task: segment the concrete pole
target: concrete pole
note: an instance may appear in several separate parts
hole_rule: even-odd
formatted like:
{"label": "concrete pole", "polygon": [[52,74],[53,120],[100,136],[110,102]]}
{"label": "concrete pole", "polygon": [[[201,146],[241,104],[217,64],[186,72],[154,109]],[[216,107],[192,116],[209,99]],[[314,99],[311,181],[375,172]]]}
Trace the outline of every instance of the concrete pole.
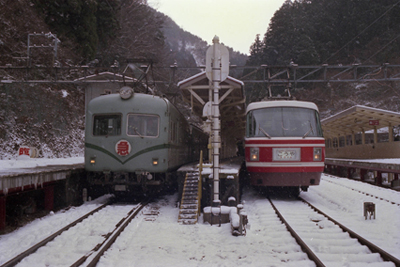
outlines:
{"label": "concrete pole", "polygon": [[219,93],[221,78],[221,57],[216,44],[219,44],[219,39],[216,35],[213,39],[213,57],[212,74],[213,92],[212,113],[213,123],[212,127],[213,135],[213,144],[212,142],[213,150],[213,168],[214,190],[214,200],[219,200],[219,160],[220,138],[220,122],[219,99]]}

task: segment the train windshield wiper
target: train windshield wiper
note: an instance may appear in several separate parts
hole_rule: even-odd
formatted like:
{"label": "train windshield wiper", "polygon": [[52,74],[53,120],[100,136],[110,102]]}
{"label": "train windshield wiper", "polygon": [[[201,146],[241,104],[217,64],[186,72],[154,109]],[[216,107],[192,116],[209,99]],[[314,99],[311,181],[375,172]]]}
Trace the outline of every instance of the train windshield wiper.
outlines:
{"label": "train windshield wiper", "polygon": [[133,127],[134,132],[139,136],[139,137],[144,138],[144,136],[140,134],[138,130],[136,129],[138,128]]}
{"label": "train windshield wiper", "polygon": [[260,126],[259,125],[259,129],[264,135],[270,139],[271,139],[271,136]]}
{"label": "train windshield wiper", "polygon": [[310,121],[309,120],[310,125],[310,129],[304,134],[303,139],[310,134],[310,132],[314,133],[312,125]]}

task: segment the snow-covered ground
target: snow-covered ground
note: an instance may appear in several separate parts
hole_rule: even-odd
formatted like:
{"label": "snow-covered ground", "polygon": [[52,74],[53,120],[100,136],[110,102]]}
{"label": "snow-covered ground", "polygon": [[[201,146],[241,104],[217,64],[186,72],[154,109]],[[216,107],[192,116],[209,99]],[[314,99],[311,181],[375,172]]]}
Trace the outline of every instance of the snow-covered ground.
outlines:
{"label": "snow-covered ground", "polygon": [[400,158],[395,158],[377,159],[345,159],[329,158],[325,158],[328,160],[332,160],[349,161],[353,161],[369,163],[381,163],[392,164],[396,164],[400,165]]}
{"label": "snow-covered ground", "polygon": [[84,164],[84,157],[80,157],[58,158],[31,158],[28,156],[20,156],[16,159],[8,160],[0,160],[0,172],[3,171],[32,168],[56,165],[63,165]]}
{"label": "snow-covered ground", "polygon": [[[390,253],[394,256],[400,259],[400,205],[400,192],[389,189],[382,188],[352,180],[328,175],[323,175],[323,179],[319,187],[310,187],[309,192],[300,194],[303,198],[311,203],[352,230]],[[376,219],[366,220],[363,213],[363,202],[374,202],[376,209]],[[365,194],[360,193],[354,190],[365,192]],[[398,203],[392,205],[390,202]]]}
{"label": "snow-covered ground", "polygon": [[[176,206],[177,195],[166,196],[158,200],[160,214],[154,221],[146,219],[143,213],[129,225],[101,260],[97,266],[267,266],[314,266],[313,262],[309,261],[294,240],[287,232],[283,231],[276,215],[270,211],[270,205],[265,197],[258,195],[250,189],[246,189],[243,196],[244,207],[248,215],[250,225],[246,236],[235,237],[231,235],[229,223],[220,227],[202,223],[202,217],[197,225],[181,225],[177,223],[179,210]],[[400,205],[400,192],[377,187],[356,181],[324,174],[320,186],[309,187],[309,192],[302,192],[301,196],[326,213],[396,257],[400,259]],[[0,265],[69,223],[104,202],[109,196],[89,202],[81,206],[50,214],[27,225],[11,233],[0,236]],[[16,168],[40,166],[57,165],[67,161],[29,159],[30,163],[19,161],[9,162],[0,160],[0,170],[4,168]],[[45,262],[56,262],[56,266],[65,266],[58,258],[76,257],[76,250],[69,255],[66,249],[67,242],[62,246],[56,246],[53,240],[49,245],[60,252],[46,255],[47,261],[37,261],[37,266],[45,266]],[[374,202],[376,206],[376,219],[366,220],[363,215],[363,202]],[[81,227],[86,227],[85,233],[98,234],[95,230],[98,226],[95,221],[91,223],[80,223]],[[84,158],[67,159],[71,164],[82,163]],[[79,240],[79,235],[74,238]],[[35,262],[31,260],[29,265]]]}

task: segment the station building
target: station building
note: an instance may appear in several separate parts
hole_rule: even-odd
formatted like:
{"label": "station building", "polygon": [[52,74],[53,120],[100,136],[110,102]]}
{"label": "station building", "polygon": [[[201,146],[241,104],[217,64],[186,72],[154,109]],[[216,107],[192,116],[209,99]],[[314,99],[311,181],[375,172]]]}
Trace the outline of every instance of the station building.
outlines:
{"label": "station building", "polygon": [[399,188],[400,158],[400,113],[360,105],[356,105],[337,114],[321,121],[326,141],[326,158],[325,163],[327,172],[345,176],[351,178],[358,178],[362,180],[370,180],[379,185],[386,185],[395,188]]}

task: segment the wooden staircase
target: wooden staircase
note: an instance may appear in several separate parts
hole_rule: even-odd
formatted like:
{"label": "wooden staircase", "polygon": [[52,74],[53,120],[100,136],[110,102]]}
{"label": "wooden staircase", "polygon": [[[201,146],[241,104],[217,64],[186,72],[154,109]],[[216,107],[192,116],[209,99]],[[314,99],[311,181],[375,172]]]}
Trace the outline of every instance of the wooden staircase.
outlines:
{"label": "wooden staircase", "polygon": [[199,190],[199,172],[194,172],[192,173],[187,173],[186,176],[180,205],[180,209],[179,213],[178,222],[182,224],[196,224],[198,220],[200,203],[201,201],[201,190]]}

